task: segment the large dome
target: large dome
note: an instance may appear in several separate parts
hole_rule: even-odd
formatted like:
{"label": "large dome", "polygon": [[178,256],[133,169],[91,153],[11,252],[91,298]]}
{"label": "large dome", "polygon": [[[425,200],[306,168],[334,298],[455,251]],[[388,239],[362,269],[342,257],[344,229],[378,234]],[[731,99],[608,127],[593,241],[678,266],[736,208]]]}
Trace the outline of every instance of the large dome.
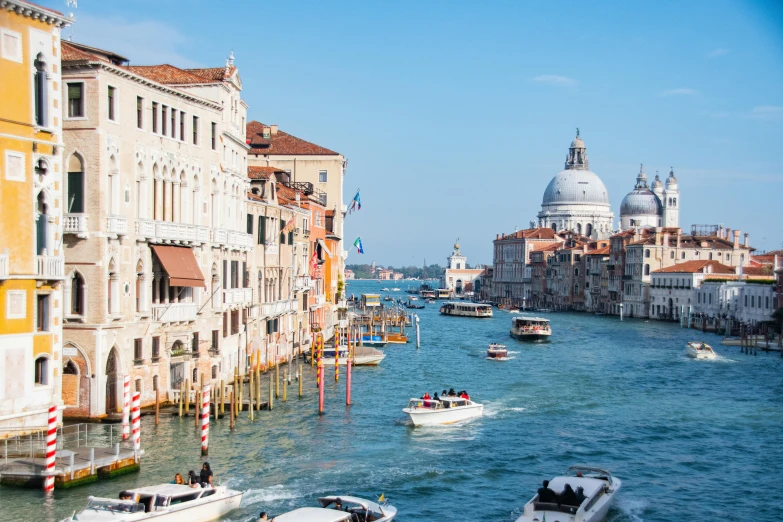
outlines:
{"label": "large dome", "polygon": [[609,201],[607,189],[599,177],[590,170],[578,170],[569,169],[560,172],[551,180],[544,193],[542,206],[561,204],[588,204],[609,205]]}
{"label": "large dome", "polygon": [[636,216],[651,215],[662,216],[663,209],[660,201],[653,192],[646,188],[637,188],[626,195],[621,204],[620,211],[621,217],[626,216]]}

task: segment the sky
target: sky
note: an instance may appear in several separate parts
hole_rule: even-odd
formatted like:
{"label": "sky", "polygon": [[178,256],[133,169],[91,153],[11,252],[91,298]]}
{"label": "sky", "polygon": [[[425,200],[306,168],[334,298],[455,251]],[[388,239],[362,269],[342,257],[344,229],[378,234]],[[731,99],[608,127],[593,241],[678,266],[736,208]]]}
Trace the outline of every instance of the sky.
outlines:
{"label": "sky", "polygon": [[657,171],[663,179],[673,166],[681,192],[680,226],[687,231],[691,224],[719,224],[750,233],[750,244],[764,251],[783,247],[783,3],[774,1],[546,2],[375,1],[299,2],[132,0],[79,0],[77,9],[68,8],[65,0],[42,0],[43,5],[74,14],[75,24],[63,33],[75,41],[115,51],[129,58],[132,65],[167,63],[181,67],[222,66],[232,50],[243,82],[243,98],[250,106],[248,118],[279,125],[282,130],[344,154],[348,160],[344,196],[346,202],[361,188],[362,210],[346,218],[346,245],[361,235],[365,255],[351,251],[348,262],[398,265],[444,264],[457,237],[470,264],[492,263],[492,241],[498,234],[528,227],[539,211],[545,186],[561,169],[577,126],[586,145],[591,168],[606,184],[617,223],[622,197],[633,188],[641,162],[651,181]]}

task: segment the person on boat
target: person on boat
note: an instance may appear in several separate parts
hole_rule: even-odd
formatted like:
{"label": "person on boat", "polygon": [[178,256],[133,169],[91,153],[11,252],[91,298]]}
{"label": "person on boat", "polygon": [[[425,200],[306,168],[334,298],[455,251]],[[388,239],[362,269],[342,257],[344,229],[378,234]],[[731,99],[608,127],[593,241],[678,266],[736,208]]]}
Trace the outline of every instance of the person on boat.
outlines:
{"label": "person on boat", "polygon": [[269,521],[268,516],[266,512],[260,512],[259,519],[258,517],[258,522],[265,521]]}
{"label": "person on boat", "polygon": [[428,392],[424,392],[426,393],[422,396],[422,399],[427,400],[431,399],[431,397]]}
{"label": "person on boat", "polygon": [[470,397],[467,392],[463,390],[461,394],[460,395],[461,398],[468,400],[470,400]]}
{"label": "person on boat", "polygon": [[343,507],[341,498],[338,497],[335,501],[335,505],[334,509],[342,511]]}
{"label": "person on boat", "polygon": [[444,397],[448,396],[448,392],[444,389],[441,394],[442,397]]}
{"label": "person on boat", "polygon": [[544,479],[542,487],[538,489],[538,501],[544,503],[556,503],[558,499],[557,500],[557,495],[553,490],[549,488],[549,481]]}
{"label": "person on boat", "polygon": [[433,397],[433,401],[439,402],[440,400],[440,398],[437,392],[436,391]]}
{"label": "person on boat", "polygon": [[196,473],[195,471],[191,470],[188,473],[188,480],[187,485],[191,487],[192,488],[201,488],[200,479],[200,478]]}
{"label": "person on boat", "polygon": [[456,397],[457,395],[453,388],[450,388],[448,394],[449,397]]}
{"label": "person on boat", "polygon": [[208,462],[204,462],[201,469],[200,474],[200,482],[202,487],[211,487],[213,479],[213,473]]}
{"label": "person on boat", "polygon": [[558,503],[562,505],[571,506],[578,506],[581,504],[578,500],[577,496],[570,484],[566,484],[563,491],[558,498]]}
{"label": "person on boat", "polygon": [[119,496],[120,500],[132,500],[132,496],[131,492],[127,491],[122,491]]}
{"label": "person on boat", "polygon": [[174,484],[184,485],[185,483],[183,477],[181,473],[176,473],[174,479],[171,483]]}
{"label": "person on boat", "polygon": [[584,493],[584,488],[581,486],[579,486],[576,491],[576,499],[578,503],[578,504],[575,505],[581,505],[584,501],[586,499],[586,495]]}

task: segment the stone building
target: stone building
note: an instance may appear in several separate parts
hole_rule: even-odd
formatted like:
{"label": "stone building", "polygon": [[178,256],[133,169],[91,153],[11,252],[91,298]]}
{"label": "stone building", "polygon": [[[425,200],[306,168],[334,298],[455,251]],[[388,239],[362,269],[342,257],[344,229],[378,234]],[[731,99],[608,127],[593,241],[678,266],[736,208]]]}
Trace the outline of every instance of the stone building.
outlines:
{"label": "stone building", "polygon": [[471,269],[467,268],[467,258],[461,254],[459,242],[455,242],[453,252],[447,259],[447,267],[441,277],[440,284],[440,288],[447,289],[451,291],[455,296],[460,296],[466,293],[473,291],[474,283],[480,276],[483,272],[483,268],[477,268]]}
{"label": "stone building", "polygon": [[584,285],[584,292],[585,300],[584,307],[585,311],[606,313],[608,300],[608,287],[606,283],[607,277],[607,267],[610,256],[609,253],[609,240],[603,240],[590,245],[590,249],[583,254],[585,280]]}
{"label": "stone building", "polygon": [[2,93],[0,104],[0,263],[0,438],[39,430],[47,425],[49,406],[62,408],[61,391],[64,381],[70,397],[72,383],[79,378],[62,341],[62,284],[64,265],[62,229],[63,209],[62,126],[64,99],[61,93],[61,29],[70,23],[61,13],[20,0],[4,0],[0,12],[0,82]]}
{"label": "stone building", "polygon": [[563,238],[550,228],[535,227],[524,230],[518,230],[513,233],[505,235],[498,234],[493,243],[493,299],[499,302],[525,307],[530,306],[533,293],[532,282],[534,277],[530,263],[533,252],[563,243]]}
{"label": "stone building", "polygon": [[571,143],[565,164],[565,169],[556,175],[549,183],[544,193],[541,210],[538,215],[538,227],[551,228],[557,232],[565,230],[596,239],[608,238],[613,230],[613,214],[610,207],[608,191],[599,177],[590,170],[585,145],[577,130],[576,138]]}
{"label": "stone building", "polygon": [[240,97],[242,83],[231,56],[221,68],[181,69],[169,65],[133,66],[116,53],[69,42],[63,44],[63,80],[65,156],[67,169],[64,248],[66,252],[64,341],[80,376],[78,400],[66,405],[67,415],[96,417],[115,412],[121,405],[123,375],[131,375],[132,389],[141,392],[142,404],[152,404],[158,391],[164,394],[179,389],[181,381],[205,378],[206,383],[232,374],[235,367],[245,368],[249,340],[245,325],[254,295],[247,276],[248,251],[253,248],[253,237],[246,232],[247,195],[245,124],[247,107]]}

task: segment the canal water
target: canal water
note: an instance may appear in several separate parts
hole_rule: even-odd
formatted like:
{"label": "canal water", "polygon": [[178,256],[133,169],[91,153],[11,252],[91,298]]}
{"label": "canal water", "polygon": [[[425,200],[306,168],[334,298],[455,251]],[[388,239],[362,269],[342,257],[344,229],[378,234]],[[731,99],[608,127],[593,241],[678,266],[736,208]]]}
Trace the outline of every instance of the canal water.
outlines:
{"label": "canal water", "polygon": [[[277,402],[273,412],[261,412],[253,424],[243,415],[232,434],[226,421],[213,422],[209,462],[223,483],[246,492],[240,509],[225,519],[246,522],[263,510],[276,514],[315,503],[318,495],[350,494],[373,499],[382,494],[399,509],[398,521],[513,521],[541,483],[576,463],[604,466],[624,481],[609,521],[779,521],[783,490],[775,472],[783,466],[783,360],[776,354],[743,355],[737,347],[721,347],[718,337],[670,324],[570,313],[548,313],[554,331],[550,344],[525,344],[508,338],[512,314],[496,310],[493,319],[440,317],[434,304],[420,312],[422,345],[390,345],[381,367],[355,370],[352,407],[345,408],[345,370],[337,384],[327,371],[326,415],[318,416],[314,372],[307,366],[304,399],[297,399],[295,383],[289,390],[287,403]],[[156,428],[151,417],[142,418],[142,442],[146,453],[140,473],[68,491],[57,491],[50,501],[37,491],[0,488],[0,520],[57,521],[83,506],[87,494],[115,497],[121,489],[167,481],[200,465],[199,438],[192,419],[164,418]],[[400,411],[409,398],[449,388],[467,389],[473,399],[485,404],[485,417],[463,425],[413,429]],[[685,356],[685,342],[696,339],[712,343],[720,357],[714,361],[694,361]],[[511,349],[510,361],[486,360],[487,343],[501,341]],[[380,292],[378,282],[349,282],[348,293]]]}

